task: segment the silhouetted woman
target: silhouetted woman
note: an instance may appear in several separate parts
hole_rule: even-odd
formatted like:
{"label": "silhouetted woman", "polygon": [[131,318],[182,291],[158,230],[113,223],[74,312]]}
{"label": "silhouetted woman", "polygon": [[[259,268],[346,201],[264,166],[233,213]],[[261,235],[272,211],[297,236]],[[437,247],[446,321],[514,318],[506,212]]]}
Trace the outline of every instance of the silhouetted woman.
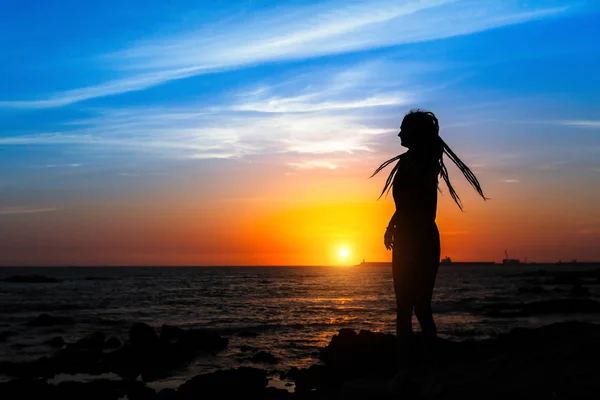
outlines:
{"label": "silhouetted woman", "polygon": [[433,113],[420,110],[412,110],[403,119],[399,136],[402,144],[408,151],[385,162],[375,171],[374,176],[389,164],[398,160],[387,179],[381,195],[392,189],[396,210],[391,219],[384,235],[384,243],[387,249],[392,249],[393,280],[397,303],[397,316],[396,327],[399,346],[399,372],[392,384],[399,385],[408,371],[410,342],[412,335],[412,314],[413,308],[426,342],[426,349],[431,357],[437,333],[432,315],[431,300],[440,259],[440,239],[436,221],[438,179],[440,175],[446,183],[450,194],[462,211],[462,205],[460,199],[450,182],[443,158],[444,153],[453,161],[478,193],[485,199],[483,192],[476,177],[440,137],[438,121]]}

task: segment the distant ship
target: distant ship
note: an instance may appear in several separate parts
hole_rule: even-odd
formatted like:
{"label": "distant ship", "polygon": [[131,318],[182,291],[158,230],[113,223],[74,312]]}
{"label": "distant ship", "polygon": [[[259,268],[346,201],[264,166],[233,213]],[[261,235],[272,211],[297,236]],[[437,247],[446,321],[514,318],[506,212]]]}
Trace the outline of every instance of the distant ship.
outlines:
{"label": "distant ship", "polygon": [[452,264],[452,261],[450,257],[447,256],[443,258],[440,262],[440,264]]}
{"label": "distant ship", "polygon": [[555,263],[558,264],[576,264],[578,263],[577,259],[572,259],[566,262],[562,261],[563,260],[559,260]]}
{"label": "distant ship", "polygon": [[505,251],[505,257],[506,258],[502,259],[502,264],[507,265],[512,265],[521,264],[520,260],[518,259],[513,259],[509,258],[507,251],[506,249]]}

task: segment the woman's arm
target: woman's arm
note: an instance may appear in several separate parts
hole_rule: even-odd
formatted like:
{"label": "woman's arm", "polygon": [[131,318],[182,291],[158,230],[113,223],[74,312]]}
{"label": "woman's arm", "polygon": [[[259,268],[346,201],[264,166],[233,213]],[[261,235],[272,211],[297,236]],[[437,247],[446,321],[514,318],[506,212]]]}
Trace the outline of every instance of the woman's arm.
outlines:
{"label": "woman's arm", "polygon": [[393,249],[394,243],[394,234],[396,223],[396,218],[397,212],[395,212],[390,220],[390,221],[384,235],[384,243],[385,247],[389,250]]}
{"label": "woman's arm", "polygon": [[388,225],[388,229],[393,229],[397,224],[397,211],[395,211],[390,220]]}

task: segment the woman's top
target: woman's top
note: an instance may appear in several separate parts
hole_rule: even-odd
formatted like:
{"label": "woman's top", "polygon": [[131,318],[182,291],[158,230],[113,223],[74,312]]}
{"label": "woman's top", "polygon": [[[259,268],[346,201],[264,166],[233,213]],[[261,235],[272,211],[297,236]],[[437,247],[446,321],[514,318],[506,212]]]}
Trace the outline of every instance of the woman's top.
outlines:
{"label": "woman's top", "polygon": [[438,178],[440,170],[439,160],[435,155],[427,154],[422,154],[409,150],[400,157],[399,166],[394,178],[392,192],[396,208],[396,221],[397,229],[407,228],[411,229],[420,226],[430,226],[431,223],[435,223],[437,206]]}

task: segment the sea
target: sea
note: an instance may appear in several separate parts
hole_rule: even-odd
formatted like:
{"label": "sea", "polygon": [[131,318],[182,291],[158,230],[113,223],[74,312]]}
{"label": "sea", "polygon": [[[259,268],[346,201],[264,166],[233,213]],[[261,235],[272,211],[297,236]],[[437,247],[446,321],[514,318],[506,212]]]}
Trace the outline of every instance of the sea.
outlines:
{"label": "sea", "polygon": [[[56,336],[61,336],[69,343],[97,330],[125,341],[132,323],[143,322],[157,328],[164,324],[188,328],[208,328],[230,339],[227,349],[214,355],[200,357],[188,367],[163,380],[151,383],[156,388],[175,387],[196,374],[245,365],[266,368],[250,361],[251,353],[241,350],[242,345],[270,352],[280,360],[277,364],[266,366],[272,373],[274,385],[279,385],[276,372],[285,371],[294,366],[304,368],[319,362],[318,353],[341,328],[391,333],[395,332],[395,301],[390,267],[375,266],[321,267],[78,267],[0,268],[0,332],[11,332],[15,335],[0,344],[0,360],[21,361],[37,359],[54,351],[43,343]],[[481,340],[495,337],[516,327],[535,327],[566,320],[597,320],[599,314],[553,313],[524,316],[489,317],[495,304],[520,303],[572,297],[567,287],[551,284],[536,277],[535,271],[549,271],[599,269],[600,264],[583,266],[563,265],[496,265],[440,265],[433,298],[434,317],[441,337],[454,340]],[[74,325],[41,328],[25,325],[41,313],[74,318]],[[13,275],[43,275],[56,281],[46,283],[20,283],[1,281]],[[591,284],[587,298],[599,299],[600,284]],[[413,318],[414,329],[418,331],[418,322]],[[73,377],[56,377],[65,380]]]}

